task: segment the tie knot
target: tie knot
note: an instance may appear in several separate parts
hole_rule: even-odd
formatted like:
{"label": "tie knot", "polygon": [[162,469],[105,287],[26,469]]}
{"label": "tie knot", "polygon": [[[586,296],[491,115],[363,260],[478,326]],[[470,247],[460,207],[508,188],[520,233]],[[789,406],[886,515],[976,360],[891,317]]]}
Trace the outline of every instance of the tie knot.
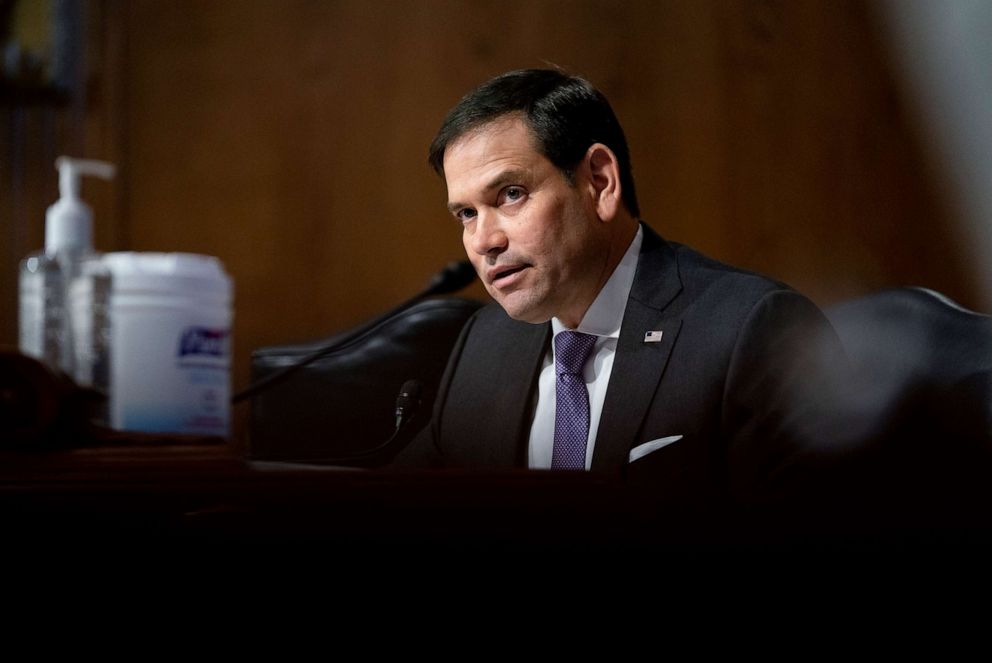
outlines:
{"label": "tie knot", "polygon": [[581,375],[585,363],[596,342],[596,336],[572,331],[562,331],[554,337],[555,349],[556,372],[560,375],[567,374]]}

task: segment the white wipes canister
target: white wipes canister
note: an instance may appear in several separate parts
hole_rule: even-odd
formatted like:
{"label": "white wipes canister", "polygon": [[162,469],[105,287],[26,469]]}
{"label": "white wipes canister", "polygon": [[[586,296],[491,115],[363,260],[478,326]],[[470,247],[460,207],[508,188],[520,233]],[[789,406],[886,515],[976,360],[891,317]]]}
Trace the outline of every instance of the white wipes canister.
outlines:
{"label": "white wipes canister", "polygon": [[228,436],[230,421],[230,397],[232,298],[232,283],[218,258],[196,254],[119,252],[105,254],[102,259],[112,275],[112,291],[110,302],[111,361],[109,417],[111,426],[116,429],[152,432],[171,432]]}

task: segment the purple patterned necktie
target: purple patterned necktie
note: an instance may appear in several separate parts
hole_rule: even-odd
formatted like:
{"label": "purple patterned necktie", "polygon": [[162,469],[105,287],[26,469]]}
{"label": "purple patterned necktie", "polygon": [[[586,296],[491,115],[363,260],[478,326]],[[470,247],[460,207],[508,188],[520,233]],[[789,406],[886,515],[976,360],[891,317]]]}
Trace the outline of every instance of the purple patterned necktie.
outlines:
{"label": "purple patterned necktie", "polygon": [[555,335],[556,405],[554,441],[551,469],[585,469],[585,459],[590,417],[588,393],[583,377],[583,367],[595,344],[597,336],[571,331],[565,331]]}

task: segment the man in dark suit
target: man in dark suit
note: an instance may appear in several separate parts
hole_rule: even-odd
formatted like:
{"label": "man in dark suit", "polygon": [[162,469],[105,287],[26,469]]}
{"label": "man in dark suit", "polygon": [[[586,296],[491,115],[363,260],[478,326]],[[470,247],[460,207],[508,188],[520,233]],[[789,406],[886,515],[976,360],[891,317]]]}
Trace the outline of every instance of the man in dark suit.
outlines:
{"label": "man in dark suit", "polygon": [[438,392],[431,424],[401,455],[398,462],[481,468],[586,469],[643,481],[674,497],[703,498],[782,496],[807,478],[794,470],[817,451],[808,445],[823,410],[824,368],[840,350],[827,321],[809,300],[782,284],[711,260],[684,246],[667,242],[640,221],[627,143],[607,99],[584,80],[551,70],[524,70],[498,76],[469,94],[449,113],[431,147],[430,163],[446,181],[449,211],[462,226],[465,250],[494,301],[466,323]]}

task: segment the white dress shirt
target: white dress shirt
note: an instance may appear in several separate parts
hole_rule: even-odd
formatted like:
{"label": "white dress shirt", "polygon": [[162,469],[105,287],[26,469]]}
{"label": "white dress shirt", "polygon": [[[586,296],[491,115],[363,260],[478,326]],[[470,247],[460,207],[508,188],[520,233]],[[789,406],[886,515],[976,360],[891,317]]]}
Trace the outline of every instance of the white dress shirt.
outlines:
{"label": "white dress shirt", "polygon": [[[583,376],[589,394],[590,422],[585,459],[586,470],[590,468],[599,423],[607,390],[624,313],[635,273],[644,231],[640,227],[620,262],[587,311],[575,331],[598,336],[594,348],[584,367]],[[556,401],[554,347],[553,341],[544,357],[538,384],[538,400],[531,426],[528,449],[528,467],[534,469],[549,469],[551,465],[554,437]],[[559,319],[553,318],[551,322],[554,335],[568,329]]]}

